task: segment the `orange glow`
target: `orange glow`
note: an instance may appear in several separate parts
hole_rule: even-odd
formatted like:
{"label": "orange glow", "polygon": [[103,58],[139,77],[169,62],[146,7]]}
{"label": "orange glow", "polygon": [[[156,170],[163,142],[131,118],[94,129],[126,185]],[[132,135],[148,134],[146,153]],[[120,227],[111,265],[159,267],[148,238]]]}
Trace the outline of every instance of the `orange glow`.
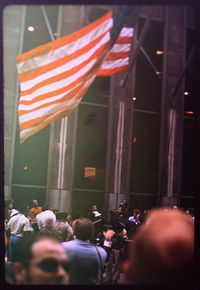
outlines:
{"label": "orange glow", "polygon": [[87,178],[94,178],[96,175],[96,168],[92,167],[85,167],[84,177]]}
{"label": "orange glow", "polygon": [[163,55],[165,53],[163,51],[157,50],[156,53],[158,55]]}
{"label": "orange glow", "polygon": [[191,115],[193,115],[195,113],[191,111],[187,111],[184,113]]}
{"label": "orange glow", "polygon": [[156,71],[155,74],[157,75],[161,75],[162,73],[163,72]]}

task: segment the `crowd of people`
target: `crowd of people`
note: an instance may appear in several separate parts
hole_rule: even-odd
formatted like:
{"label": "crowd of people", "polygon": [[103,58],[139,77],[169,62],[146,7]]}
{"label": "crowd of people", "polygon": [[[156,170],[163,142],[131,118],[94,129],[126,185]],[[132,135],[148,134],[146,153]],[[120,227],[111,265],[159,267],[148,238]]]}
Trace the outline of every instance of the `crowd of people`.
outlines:
{"label": "crowd of people", "polygon": [[34,199],[31,206],[19,206],[15,208],[12,200],[5,200],[5,249],[6,281],[11,284],[65,284],[93,285],[108,284],[151,284],[174,283],[188,283],[193,280],[194,268],[194,217],[189,210],[183,210],[176,207],[145,210],[134,209],[129,213],[126,200],[117,208],[110,211],[107,218],[99,210],[95,204],[85,216],[79,209],[71,215],[65,212],[51,209],[45,205],[41,205]]}

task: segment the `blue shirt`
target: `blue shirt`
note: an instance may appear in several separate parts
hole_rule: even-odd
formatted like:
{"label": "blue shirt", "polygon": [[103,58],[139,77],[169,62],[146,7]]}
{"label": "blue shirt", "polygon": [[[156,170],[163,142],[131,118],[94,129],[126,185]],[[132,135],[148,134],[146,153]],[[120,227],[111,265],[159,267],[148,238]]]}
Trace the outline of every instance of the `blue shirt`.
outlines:
{"label": "blue shirt", "polygon": [[[88,242],[76,239],[71,241],[62,243],[66,251],[69,258],[70,264],[70,284],[99,284],[101,280],[101,264],[104,265],[106,260],[107,254],[105,250],[102,247],[96,246]],[[101,258],[101,262],[98,253],[99,252]],[[98,247],[98,252],[96,251]]]}

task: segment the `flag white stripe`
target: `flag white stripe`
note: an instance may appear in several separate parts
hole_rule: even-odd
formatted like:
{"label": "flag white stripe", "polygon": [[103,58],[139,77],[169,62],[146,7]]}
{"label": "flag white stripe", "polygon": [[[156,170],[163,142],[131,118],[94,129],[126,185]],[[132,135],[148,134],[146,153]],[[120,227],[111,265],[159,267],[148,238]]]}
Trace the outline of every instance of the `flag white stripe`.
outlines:
{"label": "flag white stripe", "polygon": [[68,77],[57,82],[51,83],[36,90],[31,94],[29,95],[23,96],[19,99],[22,100],[32,100],[37,97],[42,96],[40,95],[51,93],[63,88],[69,85],[80,77],[84,76],[94,65],[97,60],[98,59],[93,59],[93,60],[80,70],[76,73]]}
{"label": "flag white stripe", "polygon": [[[33,120],[44,116],[53,114],[56,109],[60,107],[69,106],[71,111],[72,109],[73,111],[74,106],[75,108],[82,98],[75,98],[75,95],[74,98],[69,99],[64,101],[57,104],[54,104],[44,108],[36,110],[36,111],[24,114],[23,115],[19,117],[19,123],[22,124],[25,122]],[[82,87],[83,89],[89,87],[92,82],[96,76],[97,75],[92,75],[92,77],[85,82]]]}
{"label": "flag white stripe", "polygon": [[102,65],[101,67],[102,71],[104,69],[110,69],[119,67],[123,66],[128,65],[129,60],[128,56],[127,58],[118,59],[113,61],[114,60],[108,61],[110,60],[105,60]]}
{"label": "flag white stripe", "polygon": [[20,123],[21,124],[28,121],[41,117],[52,114],[54,110],[55,110],[59,107],[61,107],[65,105],[72,107],[73,104],[76,103],[77,100],[75,99],[70,99],[63,102],[51,105],[37,110],[36,111],[24,114],[18,118]]}
{"label": "flag white stripe", "polygon": [[81,85],[83,84],[81,82],[79,83],[75,86],[69,90],[68,90],[65,92],[61,94],[51,97],[45,99],[34,103],[33,104],[23,105],[25,104],[20,104],[19,107],[18,111],[23,111],[21,110],[25,111],[27,110],[27,111],[35,109],[40,106],[44,104],[47,104],[54,101],[58,101],[63,97],[68,94],[74,89],[80,86]]}
{"label": "flag white stripe", "polygon": [[132,37],[133,35],[134,29],[132,28],[123,27],[119,35],[119,36],[126,37]]}
{"label": "flag white stripe", "polygon": [[77,51],[79,49],[84,47],[107,31],[108,29],[112,28],[113,23],[113,19],[111,18],[110,18],[102,24],[74,42],[68,44],[58,48],[44,55],[35,57],[32,58],[17,64],[18,71],[19,73],[26,72],[32,69],[38,68],[53,62],[63,57],[73,53]]}
{"label": "flag white stripe", "polygon": [[20,132],[20,139],[22,139],[27,136],[38,127],[36,126],[26,129],[25,129],[21,131]]}
{"label": "flag white stripe", "polygon": [[131,45],[131,43],[127,43],[129,44],[115,44],[110,51],[110,52],[114,53],[125,52],[130,51]]}
{"label": "flag white stripe", "polygon": [[22,82],[21,83],[21,90],[22,92],[26,90],[30,89],[35,86],[35,85],[52,77],[68,71],[75,67],[81,63],[82,63],[91,57],[95,52],[98,49],[103,45],[108,42],[109,42],[110,38],[110,36],[108,32],[99,43],[98,43],[92,48],[84,54],[83,54],[72,60],[46,73],[42,74],[35,78],[28,81]]}

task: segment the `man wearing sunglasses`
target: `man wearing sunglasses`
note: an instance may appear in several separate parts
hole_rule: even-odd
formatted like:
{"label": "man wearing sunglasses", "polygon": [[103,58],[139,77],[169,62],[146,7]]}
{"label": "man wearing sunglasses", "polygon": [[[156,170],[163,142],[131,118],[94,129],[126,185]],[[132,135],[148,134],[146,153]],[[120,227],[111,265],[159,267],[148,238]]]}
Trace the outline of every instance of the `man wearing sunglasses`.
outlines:
{"label": "man wearing sunglasses", "polygon": [[69,275],[68,273],[69,269],[68,258],[66,252],[61,244],[55,237],[43,234],[32,234],[31,237],[24,237],[18,245],[17,250],[17,260],[13,264],[14,281],[12,282],[15,284],[50,285],[64,285],[68,284],[69,280]]}

